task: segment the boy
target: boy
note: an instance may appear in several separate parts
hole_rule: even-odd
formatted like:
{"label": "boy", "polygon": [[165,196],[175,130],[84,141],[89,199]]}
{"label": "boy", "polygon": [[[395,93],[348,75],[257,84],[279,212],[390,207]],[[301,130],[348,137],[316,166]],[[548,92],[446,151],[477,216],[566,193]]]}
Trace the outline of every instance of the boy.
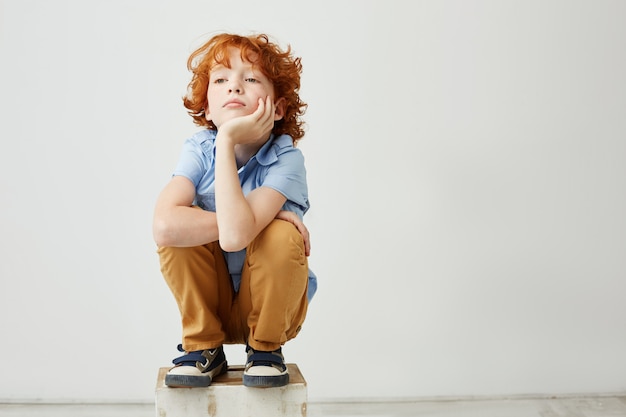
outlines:
{"label": "boy", "polygon": [[316,277],[308,268],[309,234],[301,219],[309,207],[304,158],[295,145],[304,134],[301,118],[307,106],[299,98],[301,62],[292,56],[290,47],[284,52],[265,35],[247,36],[220,34],[213,37],[189,56],[188,67],[193,74],[183,101],[195,123],[205,128],[185,141],[180,159],[171,179],[158,197],[154,213],[153,232],[158,248],[162,273],[178,304],[182,322],[182,344],[177,348],[185,354],[173,360],[175,366],[168,371],[164,383],[171,387],[207,387],[215,377],[228,369],[222,344],[246,343],[247,361],[243,375],[243,385],[253,387],[276,387],[286,385],[290,380],[280,346],[297,335],[305,319],[308,304],[316,289]]}

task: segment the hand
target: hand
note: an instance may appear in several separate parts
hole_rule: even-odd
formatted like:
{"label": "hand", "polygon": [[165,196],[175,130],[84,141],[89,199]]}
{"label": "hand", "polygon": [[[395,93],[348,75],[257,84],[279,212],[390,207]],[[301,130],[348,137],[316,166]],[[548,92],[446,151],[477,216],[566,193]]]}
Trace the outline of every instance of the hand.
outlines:
{"label": "hand", "polygon": [[220,126],[219,131],[220,136],[227,136],[233,145],[242,144],[249,144],[266,140],[274,127],[274,118],[276,107],[269,95],[265,100],[259,97],[257,109],[251,114],[231,119]]}
{"label": "hand", "polygon": [[310,236],[308,230],[304,224],[300,219],[294,212],[282,210],[283,211],[279,211],[275,218],[278,219],[290,222],[295,225],[295,226],[302,236],[304,241],[305,251],[305,255],[308,256],[310,255]]}

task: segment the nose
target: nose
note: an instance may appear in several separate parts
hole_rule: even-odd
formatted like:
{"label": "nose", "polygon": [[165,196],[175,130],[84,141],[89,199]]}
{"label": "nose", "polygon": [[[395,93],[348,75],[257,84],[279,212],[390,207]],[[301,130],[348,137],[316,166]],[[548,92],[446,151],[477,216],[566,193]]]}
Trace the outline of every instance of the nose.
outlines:
{"label": "nose", "polygon": [[234,80],[233,82],[232,80],[229,86],[229,93],[235,93],[239,94],[242,92],[242,88],[240,83],[238,81]]}

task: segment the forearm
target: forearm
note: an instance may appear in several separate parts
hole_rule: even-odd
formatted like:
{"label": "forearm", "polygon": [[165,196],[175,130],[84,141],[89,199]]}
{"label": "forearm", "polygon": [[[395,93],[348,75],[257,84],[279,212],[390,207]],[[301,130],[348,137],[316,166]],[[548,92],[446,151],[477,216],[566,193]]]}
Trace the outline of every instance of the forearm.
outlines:
{"label": "forearm", "polygon": [[253,237],[255,221],[253,212],[242,191],[237,170],[234,145],[230,142],[228,137],[218,135],[218,145],[216,149],[215,190],[217,227],[220,232],[220,243],[225,250],[235,251],[247,246]]}
{"label": "forearm", "polygon": [[203,245],[218,240],[219,235],[215,213],[203,210],[195,207],[177,206],[156,211],[153,224],[153,232],[155,241],[158,246],[179,247],[186,247]]}

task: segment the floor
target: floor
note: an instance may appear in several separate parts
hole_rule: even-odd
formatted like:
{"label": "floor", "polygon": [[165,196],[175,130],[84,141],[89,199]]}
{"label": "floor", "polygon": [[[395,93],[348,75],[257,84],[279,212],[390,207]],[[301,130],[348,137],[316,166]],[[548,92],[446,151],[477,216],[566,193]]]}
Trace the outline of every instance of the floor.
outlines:
{"label": "floor", "polygon": [[[380,417],[618,417],[626,417],[626,397],[577,397],[573,398],[547,399],[511,399],[452,401],[376,402],[308,403],[307,417],[355,417],[359,416]],[[156,417],[154,404],[0,404],[0,416],[7,417]]]}

